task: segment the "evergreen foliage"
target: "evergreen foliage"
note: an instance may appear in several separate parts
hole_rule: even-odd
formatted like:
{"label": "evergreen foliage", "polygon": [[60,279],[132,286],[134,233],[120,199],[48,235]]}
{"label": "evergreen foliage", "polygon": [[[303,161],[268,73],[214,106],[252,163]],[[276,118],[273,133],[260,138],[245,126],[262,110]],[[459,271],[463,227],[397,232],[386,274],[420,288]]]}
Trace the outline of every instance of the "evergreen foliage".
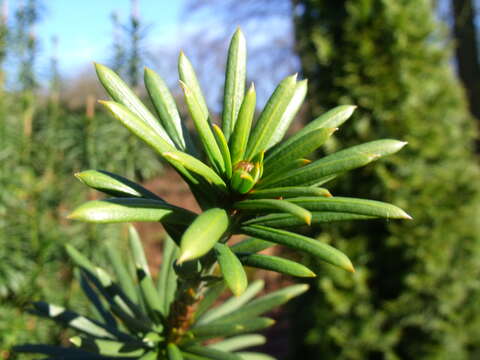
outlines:
{"label": "evergreen foliage", "polygon": [[479,194],[480,172],[472,151],[472,142],[475,136],[473,119],[468,114],[463,92],[452,74],[449,50],[445,50],[446,39],[434,15],[433,2],[428,0],[305,0],[296,2],[296,27],[297,45],[305,77],[309,78],[309,110],[315,115],[339,102],[358,104],[358,109],[350,127],[343,127],[338,137],[327,145],[330,150],[381,136],[399,138],[409,142],[407,149],[375,167],[367,167],[345,178],[331,190],[335,195],[352,194],[404,205],[407,198],[414,222],[378,222],[342,226],[341,230],[326,228],[320,239],[330,242],[352,256],[355,264],[359,264],[355,278],[325,268],[307,302],[296,309],[303,314],[298,325],[303,330],[309,323],[309,330],[297,332],[299,345],[295,359],[299,358],[303,345],[307,346],[302,358],[312,359],[321,354],[323,359],[477,359],[480,322],[478,307],[480,291],[480,204]]}
{"label": "evergreen foliage", "polygon": [[[148,27],[143,24],[140,17],[138,0],[130,0],[131,6],[130,14],[127,20],[122,22],[117,12],[111,13],[111,19],[113,27],[113,36],[112,51],[113,55],[109,61],[112,69],[125,78],[127,83],[134,91],[138,92],[141,81],[141,64],[144,64],[148,54],[145,50],[145,43],[148,33]],[[131,155],[124,157],[126,163],[127,169],[126,175],[130,177],[136,177],[143,180],[149,177],[140,165],[142,161],[142,147],[138,139],[131,135],[124,140],[127,145],[125,150]]]}
{"label": "evergreen foliage", "polygon": [[150,179],[161,171],[160,163],[150,149],[141,146],[135,154],[135,161],[125,144],[132,137],[127,130],[112,124],[111,119],[103,113],[95,115],[93,111],[85,115],[83,109],[73,112],[59,99],[62,85],[56,55],[52,54],[48,76],[50,83],[49,89],[35,89],[41,53],[36,50],[42,46],[35,39],[34,29],[42,12],[42,1],[30,0],[16,3],[10,20],[7,15],[6,1],[0,1],[3,6],[0,21],[0,299],[1,306],[0,327],[0,358],[15,358],[7,350],[15,343],[30,341],[51,341],[58,338],[59,331],[52,328],[51,324],[29,321],[23,310],[33,300],[43,299],[52,300],[63,306],[76,304],[76,287],[71,285],[71,276],[62,247],[66,242],[73,244],[89,256],[92,252],[91,242],[98,237],[118,237],[119,229],[111,227],[98,228],[88,224],[72,224],[64,220],[69,204],[82,201],[91,195],[81,191],[82,185],[71,175],[86,167],[100,167],[106,170],[132,174],[132,168],[129,164],[134,163],[141,167],[140,176],[145,179]]}
{"label": "evergreen foliage", "polygon": [[[116,280],[72,247],[67,245],[67,251],[84,277],[83,290],[97,311],[92,318],[43,301],[34,303],[34,313],[52,319],[83,334],[69,340],[77,349],[39,345],[18,346],[17,352],[48,354],[52,359],[75,358],[109,359],[121,357],[127,359],[266,359],[265,355],[235,351],[258,341],[258,335],[252,334],[247,342],[237,336],[263,329],[273,324],[271,319],[259,316],[308,289],[307,285],[295,285],[251,301],[258,289],[258,283],[249,284],[244,265],[307,278],[315,277],[315,272],[293,260],[256,253],[278,244],[352,273],[356,272],[348,256],[328,244],[300,234],[302,228],[333,221],[357,219],[412,219],[402,208],[388,203],[358,198],[332,196],[322,185],[342,174],[397,152],[405,146],[405,142],[389,139],[373,141],[350,147],[311,162],[305,158],[321,147],[339,126],[348,120],[356,107],[348,105],[337,107],[320,116],[295,134],[282,141],[306,94],[306,81],[297,81],[297,75],[288,76],[279,84],[254,123],[255,90],[252,85],[245,95],[246,69],[246,42],[239,28],[232,38],[228,54],[224,88],[223,129],[211,122],[209,111],[194,69],[183,51],[179,57],[180,83],[205,156],[200,155],[191,142],[189,133],[180,118],[175,102],[161,77],[151,70],[145,69],[145,84],[157,114],[157,118],[114,71],[104,65],[96,64],[97,76],[113,100],[101,102],[114,118],[149,146],[175,169],[187,184],[202,210],[199,214],[166,201],[140,185],[122,176],[99,170],[86,170],[75,175],[86,185],[111,197],[84,203],[71,212],[68,218],[93,223],[160,222],[173,241],[166,241],[163,262],[157,284],[153,280],[140,240],[133,227],[130,231],[131,261],[122,262],[120,252],[113,246],[111,258]],[[215,289],[220,282],[236,296],[223,304],[208,311],[220,293]],[[253,236],[232,247],[229,241],[236,234]],[[212,339],[226,340],[212,346]]]}
{"label": "evergreen foliage", "polygon": [[40,16],[40,7],[41,5],[39,0],[27,0],[26,3],[21,2],[18,6],[15,13],[15,25],[14,42],[19,60],[18,81],[22,90],[24,91],[28,90],[29,91],[34,90],[38,85],[35,72],[35,66],[37,61],[38,49],[38,44],[37,35],[35,31],[35,27],[39,20]]}

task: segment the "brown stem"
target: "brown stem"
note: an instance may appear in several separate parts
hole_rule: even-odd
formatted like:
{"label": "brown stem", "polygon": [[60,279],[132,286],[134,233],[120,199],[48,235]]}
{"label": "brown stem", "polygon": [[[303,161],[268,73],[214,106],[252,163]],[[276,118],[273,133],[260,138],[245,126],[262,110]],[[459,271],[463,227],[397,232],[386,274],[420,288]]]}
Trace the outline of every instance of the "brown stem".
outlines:
{"label": "brown stem", "polygon": [[[196,312],[199,302],[203,299],[203,295],[207,288],[207,283],[203,278],[212,274],[216,262],[216,258],[212,252],[202,259],[202,271],[185,274],[179,274],[177,282],[178,285],[175,299],[172,303],[167,321],[167,342],[179,343],[186,334],[194,322]],[[227,231],[219,242],[225,243],[229,240],[232,234],[232,229]]]}
{"label": "brown stem", "polygon": [[201,282],[196,286],[192,284],[184,287],[179,293],[176,299],[172,304],[169,318],[168,319],[168,326],[170,330],[168,336],[168,342],[178,343],[188,331],[193,322],[196,309],[198,304],[201,299],[198,295],[201,291]]}
{"label": "brown stem", "polygon": [[167,337],[167,342],[179,343],[188,331],[195,320],[195,314],[199,303],[203,298],[203,294],[207,287],[207,283],[201,277],[210,275],[213,271],[215,261],[215,257],[211,256],[207,256],[203,263],[203,270],[186,279],[180,275],[178,281],[178,287],[175,299],[171,306],[167,324],[168,328]]}

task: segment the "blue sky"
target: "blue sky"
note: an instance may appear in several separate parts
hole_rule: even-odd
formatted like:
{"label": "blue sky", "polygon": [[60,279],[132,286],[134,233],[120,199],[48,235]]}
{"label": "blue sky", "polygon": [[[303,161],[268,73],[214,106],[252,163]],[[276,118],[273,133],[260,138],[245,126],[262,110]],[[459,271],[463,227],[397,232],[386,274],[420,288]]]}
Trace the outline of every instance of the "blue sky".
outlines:
{"label": "blue sky", "polygon": [[[204,13],[185,14],[185,6],[193,0],[138,0],[141,23],[148,26],[148,32],[144,45],[147,55],[143,59],[143,64],[148,66],[159,72],[170,85],[177,86],[176,65],[177,54],[181,49],[185,50],[198,72],[204,75],[200,80],[209,89],[206,93],[212,103],[218,103],[223,84],[223,73],[217,71],[223,68],[223,58],[218,58],[205,56],[210,35],[223,43],[221,49],[218,44],[212,50],[222,52],[221,56],[225,56],[227,51],[229,35],[237,25],[241,26],[247,36],[249,53],[249,80],[255,81],[257,92],[257,100],[262,103],[281,79],[297,70],[298,62],[289,58],[278,64],[278,51],[290,38],[291,24],[290,18],[268,17],[259,22],[256,18],[249,27],[250,19],[242,19],[245,23],[232,24],[225,21],[224,13],[219,13],[214,9]],[[40,82],[44,84],[51,74],[49,60],[54,53],[51,38],[59,38],[57,51],[59,67],[62,78],[66,80],[93,73],[91,62],[109,63],[112,59],[113,26],[111,18],[112,12],[116,12],[124,24],[129,19],[131,8],[131,0],[38,0],[45,6],[41,18],[36,27],[36,33],[39,37],[40,52],[36,67]],[[0,0],[9,2],[12,14],[21,0]],[[216,76],[205,70],[215,69]],[[203,39],[197,38],[201,30]],[[278,65],[272,67],[272,61]]]}
{"label": "blue sky", "polygon": [[[107,61],[110,56],[109,52],[112,40],[112,24],[110,17],[112,11],[116,11],[124,22],[130,14],[130,0],[48,0],[44,1],[45,9],[42,20],[38,26],[38,33],[40,37],[42,53],[46,55],[51,55],[51,38],[56,35],[59,39],[58,54],[61,72],[66,72],[93,61]],[[150,25],[148,36],[152,46],[171,43],[179,29],[179,21],[185,0],[140,0],[140,16],[143,23]]]}

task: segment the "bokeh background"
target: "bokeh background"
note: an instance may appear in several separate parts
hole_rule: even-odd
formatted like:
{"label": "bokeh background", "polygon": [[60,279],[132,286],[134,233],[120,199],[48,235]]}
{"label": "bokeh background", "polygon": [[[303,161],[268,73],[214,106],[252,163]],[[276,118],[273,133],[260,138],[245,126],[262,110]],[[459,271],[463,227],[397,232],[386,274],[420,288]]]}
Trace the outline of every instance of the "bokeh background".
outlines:
{"label": "bokeh background", "polygon": [[[353,261],[358,272],[353,276],[306,258],[302,259],[320,273],[305,296],[274,314],[279,323],[269,334],[271,343],[263,350],[281,359],[350,359],[354,360],[437,359],[480,359],[480,179],[478,129],[480,114],[480,66],[478,46],[480,3],[475,0],[193,0],[162,1],[144,0],[63,1],[59,0],[0,0],[0,359],[17,359],[10,349],[13,344],[44,341],[67,344],[69,332],[26,314],[29,302],[40,299],[89,312],[62,246],[69,242],[100,263],[106,242],[125,247],[125,229],[122,225],[96,226],[68,222],[64,216],[75,206],[98,195],[82,186],[73,176],[76,171],[94,168],[116,172],[141,182],[171,201],[193,209],[196,205],[170,169],[97,106],[96,100],[107,97],[96,82],[92,61],[101,62],[117,70],[142,97],[146,94],[141,82],[144,64],[159,72],[169,84],[188,123],[175,72],[178,52],[183,49],[195,65],[212,113],[220,114],[226,51],[231,33],[240,25],[247,36],[249,53],[248,80],[256,82],[260,108],[281,78],[295,72],[310,81],[307,100],[293,127],[298,127],[338,104],[357,104],[357,112],[317,156],[360,142],[381,138],[396,138],[410,142],[399,154],[332,182],[332,193],[382,200],[401,206],[415,218],[410,222],[379,221],[327,225],[314,235],[342,249]],[[154,272],[161,261],[162,227],[152,224],[139,226]],[[265,273],[250,273],[250,277],[267,277],[270,290],[297,279],[273,277]]]}

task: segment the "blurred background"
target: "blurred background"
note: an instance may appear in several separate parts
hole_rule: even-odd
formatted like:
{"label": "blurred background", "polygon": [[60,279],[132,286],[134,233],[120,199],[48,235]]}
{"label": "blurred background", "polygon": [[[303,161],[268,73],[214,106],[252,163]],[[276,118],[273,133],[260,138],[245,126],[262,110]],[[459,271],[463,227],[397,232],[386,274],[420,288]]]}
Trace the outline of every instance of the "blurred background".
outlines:
{"label": "blurred background", "polygon": [[[64,216],[75,206],[98,195],[82,186],[73,176],[76,171],[94,168],[115,172],[139,181],[174,203],[196,208],[186,189],[160,159],[96,106],[96,100],[107,97],[96,82],[92,61],[101,62],[118,71],[141,96],[146,95],[141,81],[145,64],[160,73],[169,84],[186,119],[177,79],[176,60],[182,48],[195,66],[212,112],[220,115],[227,45],[236,27],[241,26],[247,37],[249,54],[248,78],[257,85],[260,109],[281,78],[296,72],[310,81],[307,101],[293,127],[301,126],[330,108],[343,103],[359,105],[355,115],[324,148],[323,154],[361,142],[381,138],[395,138],[410,142],[399,154],[345,176],[330,185],[332,193],[388,201],[404,208],[416,219],[410,222],[379,221],[326,225],[314,233],[322,241],[332,243],[350,256],[358,272],[353,276],[306,258],[302,259],[320,273],[305,296],[273,315],[279,322],[269,334],[271,343],[263,350],[281,359],[480,359],[480,179],[478,129],[480,114],[480,65],[478,48],[480,0],[188,0],[170,1],[122,0],[82,1],[40,0],[0,0],[0,359],[16,359],[9,349],[14,344],[44,341],[67,344],[68,332],[24,313],[31,301],[42,299],[88,312],[62,245],[71,243],[101,264],[103,246],[110,241],[124,247],[125,229],[122,225],[97,226],[68,222]],[[161,261],[162,227],[151,224],[139,226],[154,272]],[[251,277],[268,276],[269,290],[297,280],[252,273]]]}

